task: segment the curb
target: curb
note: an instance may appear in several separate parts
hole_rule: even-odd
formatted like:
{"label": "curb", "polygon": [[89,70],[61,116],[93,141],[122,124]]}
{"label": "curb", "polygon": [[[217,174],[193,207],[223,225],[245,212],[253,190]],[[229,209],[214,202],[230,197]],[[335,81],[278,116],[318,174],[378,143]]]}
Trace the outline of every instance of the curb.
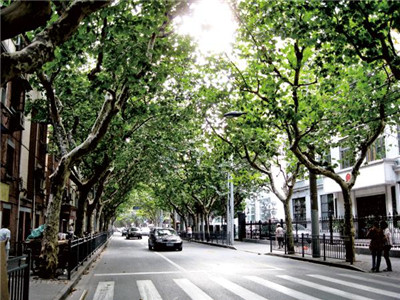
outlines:
{"label": "curb", "polygon": [[312,263],[320,264],[329,266],[334,267],[343,268],[365,273],[366,271],[360,268],[353,265],[349,265],[330,261],[317,260],[309,258],[296,256],[286,255],[288,254],[282,254],[267,252],[268,253],[262,252],[257,252],[249,250],[239,250],[233,246],[226,245],[206,242],[200,241],[196,241],[192,240],[192,242],[196,242],[202,244],[232,249],[233,250],[241,251],[261,255],[266,255],[286,258],[291,259],[304,261]]}
{"label": "curb", "polygon": [[320,264],[329,266],[353,270],[365,273],[367,272],[360,268],[350,264],[350,265],[332,262],[330,261],[324,261],[312,259],[310,258],[302,257],[273,253],[264,253],[264,255],[274,256],[279,257],[287,258],[291,259],[304,261],[312,263]]}
{"label": "curb", "polygon": [[89,259],[84,265],[75,272],[71,279],[69,284],[62,289],[54,298],[54,300],[65,300],[70,294],[75,286],[81,278],[82,274],[89,269],[94,260],[98,258],[98,257],[108,245],[108,244],[110,240],[109,238]]}

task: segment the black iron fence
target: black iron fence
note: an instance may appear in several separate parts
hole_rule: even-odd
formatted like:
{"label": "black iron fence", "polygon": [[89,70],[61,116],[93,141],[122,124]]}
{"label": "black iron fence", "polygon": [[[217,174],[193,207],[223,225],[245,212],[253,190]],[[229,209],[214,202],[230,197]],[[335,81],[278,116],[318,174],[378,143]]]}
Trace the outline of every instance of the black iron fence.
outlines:
{"label": "black iron fence", "polygon": [[[66,272],[68,279],[71,279],[71,273],[77,270],[79,266],[80,266],[95,253],[97,249],[103,245],[108,240],[112,234],[112,231],[108,232],[104,232],[86,236],[81,238],[59,241],[58,248],[58,266],[59,274],[63,274]],[[24,244],[25,248],[30,250],[32,254],[31,266],[33,273],[37,272],[40,264],[40,259],[41,239],[36,239]]]}
{"label": "black iron fence", "polygon": [[225,231],[211,231],[210,233],[204,232],[193,232],[191,236],[189,237],[187,233],[183,231],[178,234],[184,239],[206,242],[207,242],[225,245],[227,244],[227,236]]}
{"label": "black iron fence", "polygon": [[11,258],[7,260],[8,287],[9,291],[9,300],[29,300],[29,283],[30,269],[30,265],[31,255],[29,250],[27,254],[20,256]]}
{"label": "black iron fence", "polygon": [[[330,239],[324,234],[321,236],[314,236],[316,237],[306,236],[303,232],[298,238],[294,237],[294,252],[300,254],[304,257],[306,255],[314,255],[317,251],[323,259],[326,260],[326,258],[341,259],[346,259],[346,252],[345,243],[346,239],[342,238],[336,239],[338,238]],[[284,242],[284,247],[280,248],[277,241],[271,238],[269,241],[270,248],[270,252],[278,250],[284,251],[285,253],[289,252],[287,247],[288,245],[288,237],[285,233]],[[314,243],[314,242],[318,250],[314,253],[313,252]]]}
{"label": "black iron fence", "polygon": [[[394,245],[400,245],[400,215],[395,215],[393,216],[367,217],[359,218],[355,217],[353,218],[355,233],[355,239],[361,240],[365,239],[367,231],[372,225],[374,221],[385,221],[388,223],[388,227],[391,232]],[[277,223],[280,223],[284,228],[286,223],[282,220],[271,220],[267,222],[246,222],[246,239],[266,239],[275,238],[275,232]],[[344,239],[344,217],[329,217],[319,219],[319,225],[320,231],[319,236],[321,240],[324,233],[326,238],[331,240]],[[311,235],[311,220],[294,220],[292,230],[296,240],[304,233],[306,236]]]}
{"label": "black iron fence", "polygon": [[77,270],[80,265],[94,254],[98,248],[102,246],[110,237],[112,234],[112,232],[105,232],[87,236],[82,238],[74,239],[69,240],[69,244],[68,251],[66,254],[68,258],[67,269],[68,275],[68,279],[71,279],[71,273]]}

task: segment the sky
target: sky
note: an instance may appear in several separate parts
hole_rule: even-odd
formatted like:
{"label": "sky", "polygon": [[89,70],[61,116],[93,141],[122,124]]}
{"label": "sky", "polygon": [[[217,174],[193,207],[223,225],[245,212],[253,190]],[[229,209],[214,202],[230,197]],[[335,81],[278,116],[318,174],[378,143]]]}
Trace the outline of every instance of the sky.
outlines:
{"label": "sky", "polygon": [[193,37],[199,44],[199,51],[205,54],[221,53],[223,52],[230,53],[234,39],[235,31],[237,27],[233,14],[229,6],[227,1],[221,0],[198,0],[192,4],[193,12],[191,15],[187,15],[178,19],[178,32],[182,34],[187,34]]}

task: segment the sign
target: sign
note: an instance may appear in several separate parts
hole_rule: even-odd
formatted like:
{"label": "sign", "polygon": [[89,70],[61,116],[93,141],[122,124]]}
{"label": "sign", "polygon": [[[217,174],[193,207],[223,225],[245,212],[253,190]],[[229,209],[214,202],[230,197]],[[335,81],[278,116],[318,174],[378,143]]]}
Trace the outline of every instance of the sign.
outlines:
{"label": "sign", "polygon": [[4,183],[0,183],[0,201],[10,202],[9,201],[9,185]]}
{"label": "sign", "polygon": [[346,182],[349,182],[351,178],[351,174],[349,173],[347,173],[345,177]]}

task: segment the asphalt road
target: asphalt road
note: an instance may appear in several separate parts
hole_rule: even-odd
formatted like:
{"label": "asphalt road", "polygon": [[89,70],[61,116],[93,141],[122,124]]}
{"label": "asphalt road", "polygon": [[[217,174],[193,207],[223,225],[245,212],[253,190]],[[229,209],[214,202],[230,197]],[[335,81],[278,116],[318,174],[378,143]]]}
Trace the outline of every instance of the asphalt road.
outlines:
{"label": "asphalt road", "polygon": [[123,237],[116,235],[87,274],[82,277],[75,290],[67,300],[88,299],[93,300],[186,299],[246,299],[250,300],[267,299],[322,299],[326,300],[349,299],[355,300],[360,299],[400,299],[400,285],[397,279],[380,277],[375,274],[363,273],[283,258],[268,256],[194,243],[184,242],[183,251],[148,251],[146,236],[141,240],[127,240]]}

